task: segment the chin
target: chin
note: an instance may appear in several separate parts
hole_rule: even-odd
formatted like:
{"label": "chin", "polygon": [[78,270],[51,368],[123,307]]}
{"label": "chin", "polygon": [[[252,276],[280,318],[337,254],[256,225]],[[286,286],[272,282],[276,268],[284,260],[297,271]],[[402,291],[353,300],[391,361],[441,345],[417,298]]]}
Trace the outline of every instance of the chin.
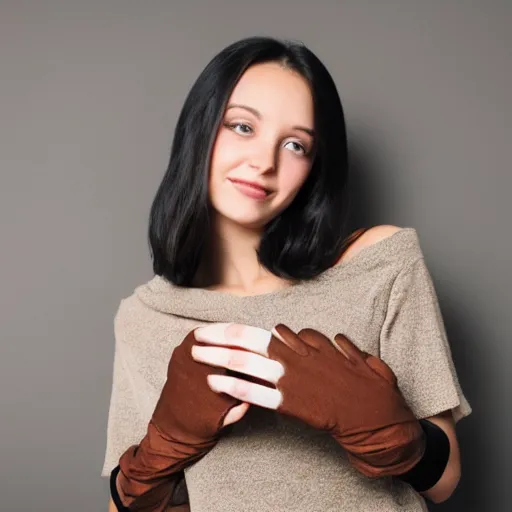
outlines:
{"label": "chin", "polygon": [[275,204],[265,203],[259,203],[240,199],[229,194],[222,197],[216,197],[211,203],[216,214],[219,218],[224,219],[220,222],[227,222],[247,229],[260,230],[284,209]]}
{"label": "chin", "polygon": [[257,230],[265,228],[263,227],[274,217],[267,215],[257,214],[257,212],[224,211],[216,211],[220,221],[237,225],[246,229]]}
{"label": "chin", "polygon": [[257,230],[263,229],[265,225],[269,222],[270,219],[262,219],[261,217],[255,218],[251,216],[240,216],[224,216],[230,222],[246,229]]}

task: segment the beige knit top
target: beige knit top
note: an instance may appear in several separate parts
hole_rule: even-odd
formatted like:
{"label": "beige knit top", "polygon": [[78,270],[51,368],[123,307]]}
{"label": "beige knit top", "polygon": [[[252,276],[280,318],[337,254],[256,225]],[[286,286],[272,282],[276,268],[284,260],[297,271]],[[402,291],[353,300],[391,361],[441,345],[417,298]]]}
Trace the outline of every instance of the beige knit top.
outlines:
{"label": "beige knit top", "polygon": [[[363,249],[353,257],[329,269],[315,279],[262,295],[240,296],[218,291],[178,287],[157,276],[122,301],[115,319],[115,352],[113,384],[108,422],[106,455],[102,475],[107,477],[125,450],[142,439],[165,380],[171,352],[194,327],[212,322],[237,322],[269,329],[281,321],[296,331],[310,326],[331,337],[341,331],[363,350],[380,357],[395,371],[401,390],[416,416],[422,419],[452,408],[457,421],[472,411],[459,386],[432,281],[426,266],[415,229],[403,228],[390,236]],[[360,512],[427,511],[423,498],[409,486],[393,478],[369,479],[352,468],[340,446],[328,435],[272,411],[253,406],[242,420],[232,427],[211,452],[185,472],[192,512]]]}

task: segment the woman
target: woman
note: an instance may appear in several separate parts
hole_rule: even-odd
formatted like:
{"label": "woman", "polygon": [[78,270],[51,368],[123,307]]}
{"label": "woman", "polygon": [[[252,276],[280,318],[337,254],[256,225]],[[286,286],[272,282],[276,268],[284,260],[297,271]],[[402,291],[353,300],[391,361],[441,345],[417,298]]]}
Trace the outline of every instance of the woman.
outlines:
{"label": "woman", "polygon": [[454,424],[471,411],[458,383],[435,294],[415,229],[384,225],[346,235],[347,144],[343,112],[334,82],[322,64],[304,45],[252,37],[227,47],[210,62],[193,86],[178,121],[168,169],[152,205],[149,232],[155,277],[122,302],[115,319],[116,348],[106,456],[103,473],[111,482],[110,510],[278,511],[426,510],[424,497],[439,503],[450,497],[460,478],[460,459]]}

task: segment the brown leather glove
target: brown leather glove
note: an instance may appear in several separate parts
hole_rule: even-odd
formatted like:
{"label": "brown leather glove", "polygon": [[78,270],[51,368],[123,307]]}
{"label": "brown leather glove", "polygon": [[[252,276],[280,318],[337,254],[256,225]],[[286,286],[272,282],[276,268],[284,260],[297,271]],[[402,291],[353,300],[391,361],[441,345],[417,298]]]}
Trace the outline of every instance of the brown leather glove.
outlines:
{"label": "brown leather glove", "polygon": [[423,430],[407,405],[397,385],[396,377],[388,365],[378,358],[361,351],[343,335],[339,334],[334,339],[339,349],[324,335],[314,329],[303,329],[297,335],[287,327],[281,324],[274,329],[283,338],[282,342],[273,335],[268,348],[269,357],[280,362],[284,368],[284,374],[275,386],[282,393],[282,401],[277,411],[297,418],[318,429],[328,431],[345,449],[352,464],[362,473],[371,477],[404,474],[421,459],[425,446]]}
{"label": "brown leather glove", "polygon": [[120,470],[117,479],[117,488],[122,504],[131,511],[157,512],[182,509],[170,507],[175,488],[179,483],[180,472],[204,456],[216,443],[220,437],[224,419],[230,409],[241,402],[225,394],[219,394],[212,391],[207,382],[207,375],[212,374],[226,375],[226,370],[209,366],[195,361],[191,358],[191,346],[197,343],[192,330],[173,352],[168,367],[167,379],[149,424],[147,433],[139,445],[132,446],[121,456],[119,464]]}

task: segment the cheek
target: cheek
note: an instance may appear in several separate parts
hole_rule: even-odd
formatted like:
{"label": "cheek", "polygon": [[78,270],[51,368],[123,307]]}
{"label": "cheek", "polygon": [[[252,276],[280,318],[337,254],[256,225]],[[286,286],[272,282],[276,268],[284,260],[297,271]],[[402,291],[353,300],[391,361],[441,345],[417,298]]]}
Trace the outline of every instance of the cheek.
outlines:
{"label": "cheek", "polygon": [[298,159],[292,156],[286,159],[283,159],[283,164],[279,173],[279,190],[280,190],[287,194],[293,193],[294,195],[300,189],[309,174],[311,167],[311,161],[304,159]]}
{"label": "cheek", "polygon": [[232,133],[225,130],[221,129],[217,137],[212,150],[211,159],[209,168],[208,187],[208,194],[210,202],[217,208],[220,208],[223,202],[230,201],[230,197],[225,195],[230,188],[226,189],[225,184],[226,176],[234,169],[241,165],[243,161],[243,153],[240,146],[234,138]]}
{"label": "cheek", "polygon": [[227,131],[221,129],[213,147],[211,163],[211,170],[212,178],[222,177],[222,174],[229,170],[240,158],[240,151],[236,143],[233,139],[232,134]]}

